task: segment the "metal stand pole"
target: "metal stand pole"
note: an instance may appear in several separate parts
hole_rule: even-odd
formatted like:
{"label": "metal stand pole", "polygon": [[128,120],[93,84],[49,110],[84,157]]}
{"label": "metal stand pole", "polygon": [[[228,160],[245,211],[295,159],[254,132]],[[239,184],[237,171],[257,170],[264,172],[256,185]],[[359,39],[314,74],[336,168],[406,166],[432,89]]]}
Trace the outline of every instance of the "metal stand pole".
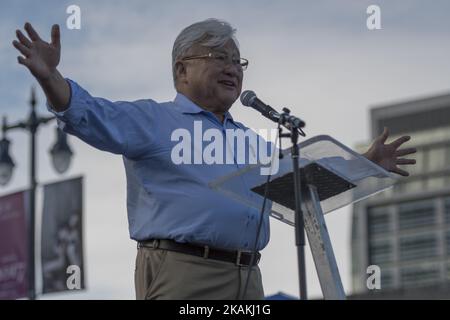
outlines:
{"label": "metal stand pole", "polygon": [[29,284],[28,282],[29,300],[36,300],[35,275],[35,213],[36,204],[35,200],[37,183],[36,178],[36,135],[38,124],[35,108],[36,102],[34,94],[33,94],[30,102],[31,106],[31,112],[29,120],[30,144],[30,194],[29,231],[28,233],[29,237],[28,241],[29,255],[29,263],[28,274]]}
{"label": "metal stand pole", "polygon": [[[285,134],[280,132],[279,137],[282,138],[291,138],[292,145],[291,150],[291,154],[293,169],[294,188],[295,198],[295,235],[297,251],[299,285],[300,300],[307,300],[307,294],[306,270],[305,259],[305,242],[304,219],[302,209],[302,199],[301,176],[299,166],[299,159],[300,151],[298,145],[299,131],[304,124],[304,123],[297,118],[290,115],[290,110],[286,108],[283,108],[283,112],[280,116],[279,121],[279,130],[281,130],[280,124],[282,124],[289,128],[290,134]],[[305,134],[301,131],[303,136]]]}
{"label": "metal stand pole", "polygon": [[297,142],[298,142],[298,133],[297,128],[291,129],[292,150],[291,154],[293,166],[294,185],[295,197],[295,235],[297,250],[298,267],[299,277],[299,282],[300,300],[307,300],[306,266],[305,263],[305,238],[303,214],[301,206],[302,201],[301,196],[301,185],[299,163],[299,150]]}

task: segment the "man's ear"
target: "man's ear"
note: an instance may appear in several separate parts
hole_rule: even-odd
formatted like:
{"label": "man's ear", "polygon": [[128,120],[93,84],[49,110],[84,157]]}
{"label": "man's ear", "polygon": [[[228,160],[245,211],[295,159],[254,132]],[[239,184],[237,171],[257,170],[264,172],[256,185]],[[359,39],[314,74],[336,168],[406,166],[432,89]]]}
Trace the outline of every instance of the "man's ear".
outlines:
{"label": "man's ear", "polygon": [[186,66],[183,62],[179,61],[178,60],[175,64],[175,67],[177,79],[179,81],[184,82],[186,81],[187,71]]}

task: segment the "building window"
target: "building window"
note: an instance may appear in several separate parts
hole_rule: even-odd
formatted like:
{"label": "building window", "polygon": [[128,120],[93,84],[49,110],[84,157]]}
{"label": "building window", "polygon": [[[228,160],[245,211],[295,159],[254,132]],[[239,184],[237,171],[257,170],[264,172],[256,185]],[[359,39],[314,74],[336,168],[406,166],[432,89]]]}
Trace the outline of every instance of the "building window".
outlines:
{"label": "building window", "polygon": [[370,245],[370,264],[378,265],[388,263],[393,261],[393,247],[390,242],[385,242],[383,243],[374,243]]}
{"label": "building window", "polygon": [[429,234],[423,235],[411,236],[407,238],[400,238],[400,258],[402,261],[417,260],[428,258],[436,257],[438,252],[437,247],[437,240],[435,234]]}
{"label": "building window", "polygon": [[399,205],[398,209],[399,215],[399,230],[408,230],[417,228],[426,227],[432,226],[436,224],[436,213],[435,206],[433,200],[421,200],[407,203]]}
{"label": "building window", "polygon": [[393,273],[390,271],[386,271],[386,270],[382,268],[381,271],[381,290],[383,290],[390,289],[394,287],[394,280]]}
{"label": "building window", "polygon": [[446,224],[450,224],[450,198],[445,198],[444,201],[445,218],[445,220]]}
{"label": "building window", "polygon": [[373,207],[368,210],[368,230],[370,237],[388,233],[392,230],[392,217],[389,211],[389,206],[384,206],[382,207]]}
{"label": "building window", "polygon": [[447,280],[450,280],[450,264],[448,264],[447,267]]}
{"label": "building window", "polygon": [[429,266],[427,267],[415,267],[403,268],[401,271],[401,286],[403,287],[418,286],[431,284],[439,281],[439,268],[436,266]]}
{"label": "building window", "polygon": [[446,255],[450,257],[450,232],[447,232],[446,235]]}

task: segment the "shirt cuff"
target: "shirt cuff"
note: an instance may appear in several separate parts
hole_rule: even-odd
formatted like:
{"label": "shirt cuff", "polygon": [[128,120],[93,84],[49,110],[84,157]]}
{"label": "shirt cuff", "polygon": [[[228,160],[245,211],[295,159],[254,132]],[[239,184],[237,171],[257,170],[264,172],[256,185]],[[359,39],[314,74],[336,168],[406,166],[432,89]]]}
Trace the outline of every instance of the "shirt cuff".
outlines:
{"label": "shirt cuff", "polygon": [[46,104],[48,111],[55,115],[57,119],[58,125],[63,130],[67,122],[72,125],[76,125],[80,122],[85,110],[85,102],[82,97],[84,90],[75,82],[67,78],[64,80],[66,80],[69,85],[70,90],[70,94],[68,106],[66,110],[59,112],[53,109],[53,108],[47,99]]}

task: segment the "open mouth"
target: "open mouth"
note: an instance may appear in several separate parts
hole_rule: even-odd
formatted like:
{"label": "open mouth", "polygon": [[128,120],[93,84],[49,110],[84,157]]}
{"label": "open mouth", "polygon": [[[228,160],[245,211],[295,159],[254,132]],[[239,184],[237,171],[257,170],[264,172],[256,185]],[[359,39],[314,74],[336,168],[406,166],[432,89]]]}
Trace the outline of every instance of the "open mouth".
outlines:
{"label": "open mouth", "polygon": [[226,80],[220,80],[222,81],[217,81],[221,84],[229,88],[234,88],[232,89],[236,88],[236,84],[232,81]]}

